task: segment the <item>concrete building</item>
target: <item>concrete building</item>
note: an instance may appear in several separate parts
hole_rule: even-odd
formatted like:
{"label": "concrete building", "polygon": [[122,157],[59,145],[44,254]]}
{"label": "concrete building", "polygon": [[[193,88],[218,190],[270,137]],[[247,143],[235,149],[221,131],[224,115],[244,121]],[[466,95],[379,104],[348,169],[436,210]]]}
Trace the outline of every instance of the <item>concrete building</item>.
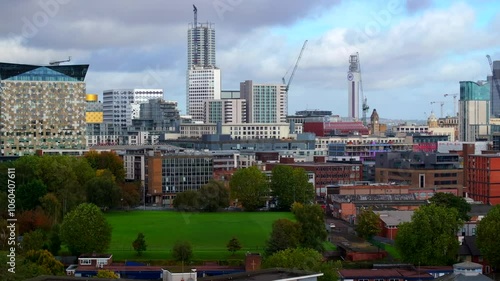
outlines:
{"label": "concrete building", "polygon": [[132,125],[132,120],[140,117],[140,106],[142,103],[146,103],[151,99],[163,99],[163,89],[111,89],[103,92],[103,102],[104,122],[118,125],[125,129],[127,127]]}
{"label": "concrete building", "polygon": [[239,99],[241,98],[241,94],[239,90],[221,90],[221,99]]}
{"label": "concrete building", "polygon": [[242,99],[222,99],[218,100],[205,100],[205,118],[204,122],[213,124],[219,122],[223,124],[234,123],[246,123],[246,100]]}
{"label": "concrete building", "polygon": [[485,204],[495,205],[500,204],[500,156],[493,154],[485,154],[483,155],[470,155],[466,161],[468,162],[466,173],[467,173],[467,184],[469,196],[476,201],[479,201]]}
{"label": "concrete building", "polygon": [[464,183],[463,182],[463,169],[460,160],[459,155],[455,154],[426,153],[424,152],[382,152],[376,154],[375,167],[375,178],[376,182],[388,183],[389,182],[409,184],[413,188],[434,188],[438,190],[442,188],[454,188],[458,190],[459,196],[462,196]]}
{"label": "concrete building", "polygon": [[348,100],[348,117],[355,120],[359,120],[359,111],[360,107],[359,98],[360,100],[359,93],[360,89],[361,73],[359,59],[359,54],[352,54],[349,59],[349,71],[347,75]]}
{"label": "concrete building", "polygon": [[198,122],[205,122],[205,101],[212,100],[219,100],[221,97],[221,77],[220,70],[214,66],[193,66],[188,70],[187,85],[187,114],[191,116],[193,121]]}
{"label": "concrete building", "polygon": [[248,80],[240,83],[240,87],[241,97],[247,101],[247,123],[286,123],[286,118],[288,111],[286,85],[282,84],[255,84],[252,80]]}
{"label": "concrete building", "polygon": [[89,123],[96,124],[103,123],[103,104],[99,101],[98,100],[98,95],[94,94],[87,94],[86,97],[86,111],[85,115],[86,123],[89,124]]}
{"label": "concrete building", "polygon": [[473,142],[479,140],[485,136],[489,135],[490,103],[490,91],[491,89],[489,83],[482,81],[477,82],[467,81],[461,81],[460,83],[459,132],[459,140],[462,141]]}
{"label": "concrete building", "polygon": [[162,99],[151,99],[146,103],[140,104],[140,115],[138,119],[134,119],[132,123],[136,130],[151,130],[155,131],[168,132],[177,132],[179,128],[180,122],[180,113],[177,105],[179,104],[175,101],[166,101]]}
{"label": "concrete building", "polygon": [[1,156],[23,155],[34,154],[37,149],[57,149],[61,148],[74,149],[80,149],[85,148],[86,120],[86,85],[84,81],[89,65],[68,65],[46,66],[5,63],[0,63],[0,144]]}
{"label": "concrete building", "polygon": [[187,68],[188,70],[195,66],[215,66],[216,64],[215,30],[213,23],[199,23],[195,21],[195,22],[189,24],[189,27],[187,35],[188,44],[187,45]]}

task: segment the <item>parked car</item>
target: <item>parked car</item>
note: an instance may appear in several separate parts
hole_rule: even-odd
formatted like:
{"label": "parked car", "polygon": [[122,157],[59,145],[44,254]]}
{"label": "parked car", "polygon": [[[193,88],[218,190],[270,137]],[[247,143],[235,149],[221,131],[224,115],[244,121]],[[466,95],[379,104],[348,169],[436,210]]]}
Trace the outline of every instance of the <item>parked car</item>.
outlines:
{"label": "parked car", "polygon": [[330,227],[331,229],[335,228],[335,224],[332,222],[331,224],[330,222]]}

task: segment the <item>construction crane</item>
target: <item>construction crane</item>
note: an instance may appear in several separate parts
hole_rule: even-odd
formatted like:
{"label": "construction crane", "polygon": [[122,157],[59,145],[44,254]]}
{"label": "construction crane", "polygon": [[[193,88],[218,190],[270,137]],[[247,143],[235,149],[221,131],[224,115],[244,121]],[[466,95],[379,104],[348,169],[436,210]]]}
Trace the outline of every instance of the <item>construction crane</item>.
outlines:
{"label": "construction crane", "polygon": [[437,103],[441,104],[440,105],[440,117],[443,118],[443,109],[445,102],[441,101],[434,101],[429,103],[432,104],[430,105]]}
{"label": "construction crane", "polygon": [[490,55],[486,55],[487,59],[488,59],[491,71],[492,73],[493,71],[493,63],[491,58]]}
{"label": "construction crane", "polygon": [[52,61],[48,63],[52,66],[57,66],[61,64],[61,63],[70,62],[71,60],[71,56],[69,56],[67,60],[56,61]]}
{"label": "construction crane", "polygon": [[288,80],[288,83],[286,83],[285,77],[288,72],[287,70],[287,72],[282,79],[283,84],[286,85],[285,92],[286,90],[287,97],[288,95],[289,88],[294,76],[303,53],[307,44],[308,40],[305,40],[303,44],[302,48],[294,66],[293,70]]}
{"label": "construction crane", "polygon": [[445,94],[444,97],[452,96],[454,101],[453,100],[453,104],[454,116],[457,116],[458,115],[458,111],[456,105],[456,99],[458,95],[459,94],[454,93],[456,94]]}
{"label": "construction crane", "polygon": [[359,57],[359,53],[357,51],[358,61],[359,73],[360,77],[359,86],[360,92],[360,96],[362,103],[362,121],[365,126],[367,125],[367,115],[369,108],[368,104],[367,103],[367,99],[364,95],[363,89],[362,76],[361,65]]}

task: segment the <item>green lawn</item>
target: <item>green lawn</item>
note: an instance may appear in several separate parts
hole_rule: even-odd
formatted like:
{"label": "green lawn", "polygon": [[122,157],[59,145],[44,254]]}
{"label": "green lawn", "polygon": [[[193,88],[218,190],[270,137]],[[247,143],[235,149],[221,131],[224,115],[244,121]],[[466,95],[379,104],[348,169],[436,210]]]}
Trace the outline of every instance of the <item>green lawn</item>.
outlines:
{"label": "green lawn", "polygon": [[[279,218],[286,218],[293,219],[293,214],[289,213],[265,212],[257,212],[253,213],[241,212],[207,213],[183,213],[171,211],[135,211],[131,212],[113,212],[104,214],[113,228],[112,239],[109,251],[113,256],[115,260],[137,260],[131,244],[139,232],[144,233],[147,245],[147,250],[140,259],[147,260],[172,259],[171,249],[176,240],[186,240],[192,243],[195,260],[212,260],[238,258],[242,258],[244,253],[248,251],[255,252],[262,252],[265,242],[271,231],[272,223]],[[226,244],[234,236],[239,239],[243,247],[234,257],[227,251]]]}

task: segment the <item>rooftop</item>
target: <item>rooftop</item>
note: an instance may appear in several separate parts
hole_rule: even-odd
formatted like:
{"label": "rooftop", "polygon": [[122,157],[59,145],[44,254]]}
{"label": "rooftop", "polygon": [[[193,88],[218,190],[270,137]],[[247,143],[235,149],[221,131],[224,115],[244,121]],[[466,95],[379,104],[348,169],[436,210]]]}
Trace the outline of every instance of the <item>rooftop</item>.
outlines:
{"label": "rooftop", "polygon": [[380,218],[386,225],[391,226],[396,226],[402,223],[406,222],[410,222],[414,211],[400,211],[394,210],[396,211],[373,211],[380,216]]}
{"label": "rooftop", "polygon": [[222,281],[226,280],[255,281],[266,281],[293,280],[312,280],[312,278],[317,277],[323,276],[323,273],[316,273],[297,270],[286,269],[280,268],[273,268],[271,269],[267,269],[240,273],[230,274],[200,278],[197,280],[202,281]]}
{"label": "rooftop", "polygon": [[72,82],[84,81],[89,65],[51,65],[47,66],[7,63],[0,63],[0,80],[30,81],[74,81]]}

